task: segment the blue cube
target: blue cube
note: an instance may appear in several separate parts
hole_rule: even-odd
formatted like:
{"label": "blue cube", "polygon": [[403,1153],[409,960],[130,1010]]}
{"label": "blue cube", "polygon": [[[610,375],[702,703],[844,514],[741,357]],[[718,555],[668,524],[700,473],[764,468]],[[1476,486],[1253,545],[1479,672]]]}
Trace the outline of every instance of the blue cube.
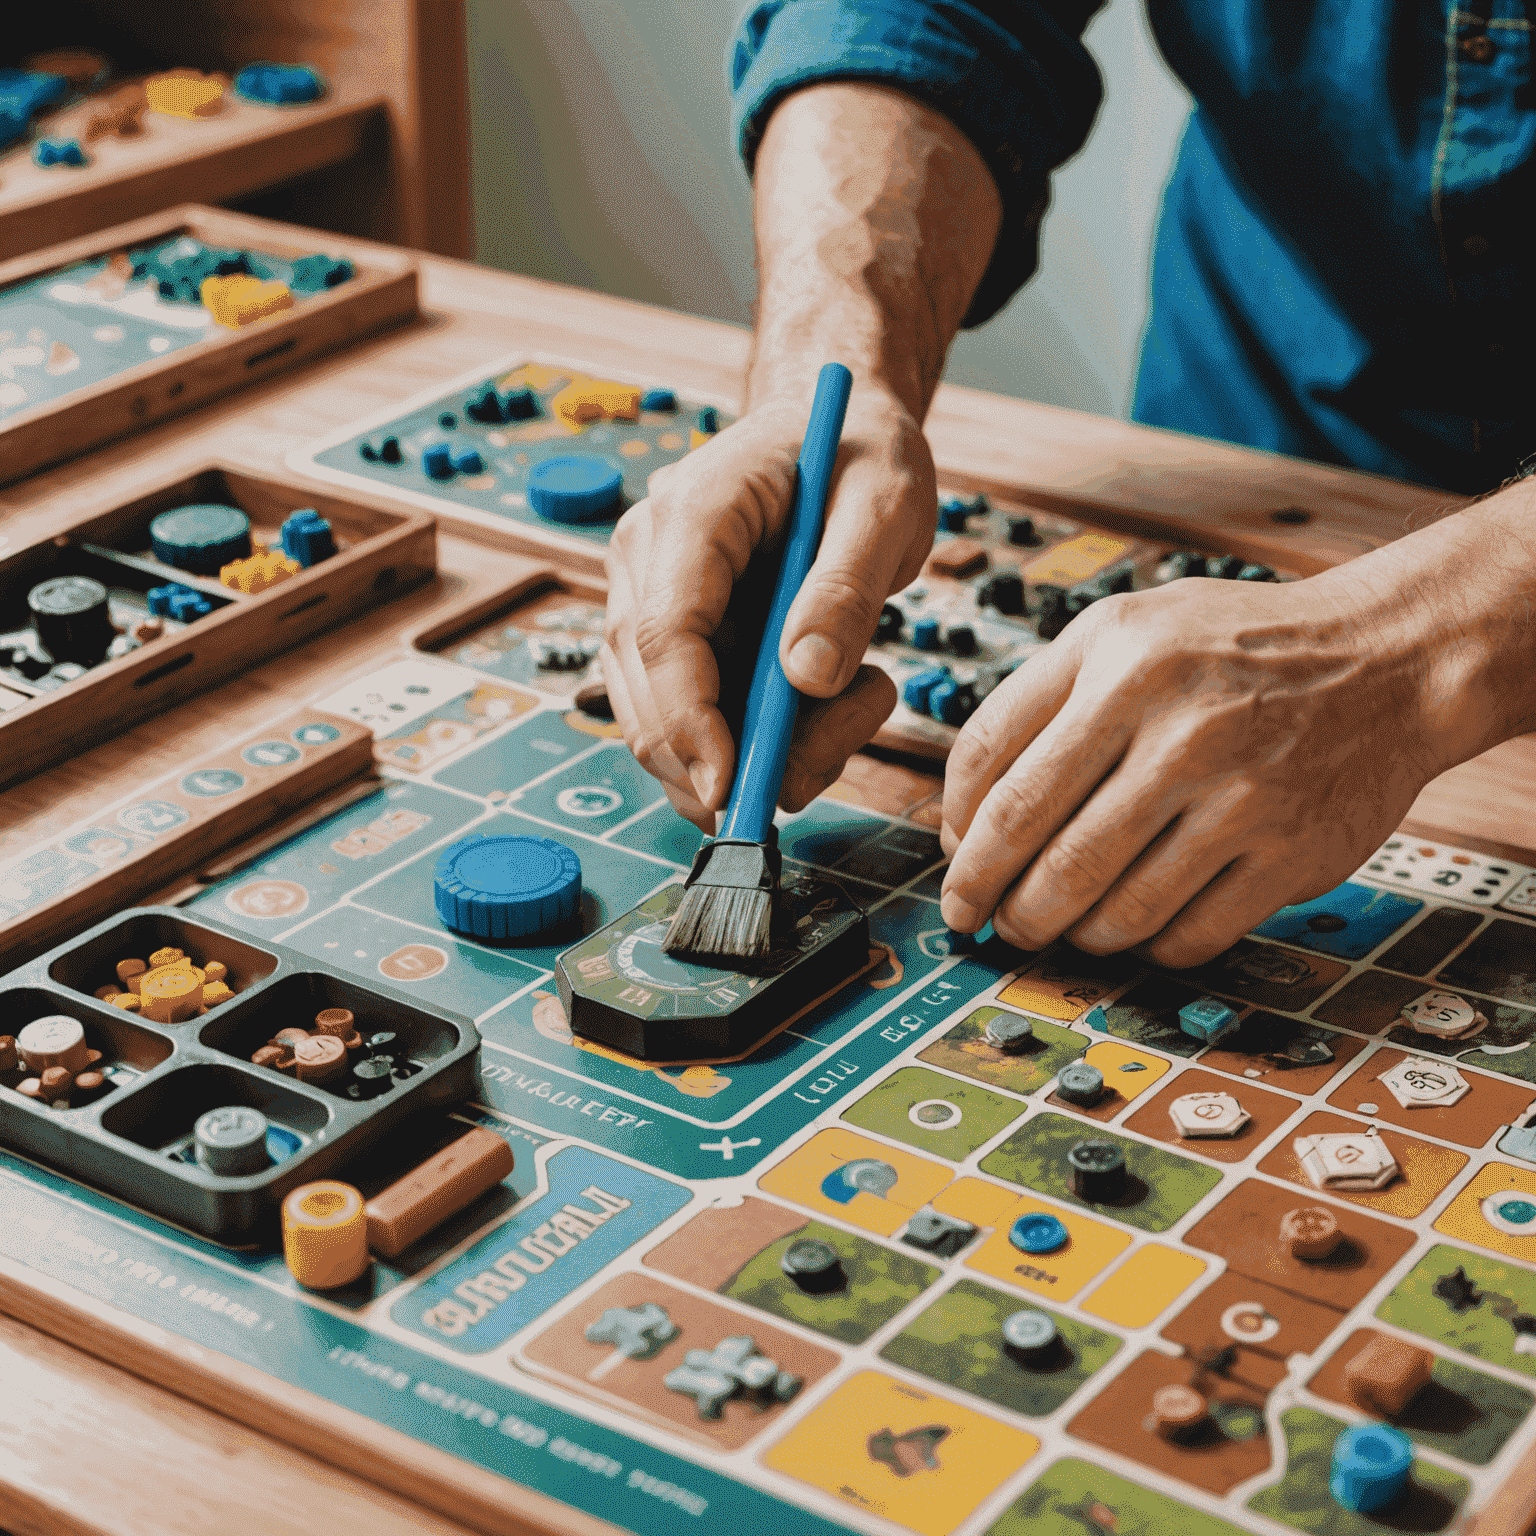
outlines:
{"label": "blue cube", "polygon": [[291,514],[280,527],[280,541],[284,554],[306,569],[334,555],[336,550],[332,526],[314,509],[300,509]]}
{"label": "blue cube", "polygon": [[644,411],[662,413],[674,413],[677,409],[677,402],[674,392],[668,389],[650,389],[641,394],[640,409]]}
{"label": "blue cube", "polygon": [[444,480],[452,478],[455,472],[452,460],[452,452],[447,442],[438,442],[430,444],[422,450],[420,459],[422,471],[432,479]]}
{"label": "blue cube", "polygon": [[1182,1032],[1211,1045],[1237,1026],[1237,1015],[1231,1007],[1215,998],[1202,997],[1180,1008],[1178,1015]]}
{"label": "blue cube", "polygon": [[485,464],[481,453],[472,444],[453,448],[451,459],[454,470],[461,474],[478,475],[484,472]]}

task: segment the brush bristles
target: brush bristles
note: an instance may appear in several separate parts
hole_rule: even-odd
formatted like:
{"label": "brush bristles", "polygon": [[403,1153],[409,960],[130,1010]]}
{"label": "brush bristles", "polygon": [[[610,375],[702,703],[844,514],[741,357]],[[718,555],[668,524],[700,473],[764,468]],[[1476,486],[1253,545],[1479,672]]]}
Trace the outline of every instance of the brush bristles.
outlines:
{"label": "brush bristles", "polygon": [[699,884],[687,888],[663,946],[665,951],[707,961],[757,960],[770,953],[773,902],[771,890]]}

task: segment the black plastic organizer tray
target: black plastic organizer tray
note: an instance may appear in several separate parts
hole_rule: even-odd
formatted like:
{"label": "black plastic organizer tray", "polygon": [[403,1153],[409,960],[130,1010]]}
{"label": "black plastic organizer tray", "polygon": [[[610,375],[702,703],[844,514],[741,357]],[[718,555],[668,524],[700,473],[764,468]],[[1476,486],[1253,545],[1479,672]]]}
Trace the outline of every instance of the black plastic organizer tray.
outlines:
{"label": "black plastic organizer tray", "polygon": [[[158,1216],[232,1247],[272,1236],[281,1199],[295,1186],[327,1175],[409,1119],[461,1103],[477,1091],[480,1038],[472,1021],[325,973],[308,958],[277,944],[253,944],[210,920],[191,921],[177,908],[147,907],[125,910],[0,979],[0,1034],[17,1034],[31,1020],[64,1013],[80,1022],[107,1081],[86,1103],[57,1109],[14,1091],[25,1070],[0,1071],[0,1147],[40,1161]],[[389,1089],[377,1098],[354,1099],[341,1087],[302,1082],[248,1059],[282,1027],[310,1027],[316,1013],[327,1008],[351,1009],[361,1033],[393,1032],[401,1070]],[[157,1023],[98,999],[93,993],[112,980],[119,959],[140,958],[162,947],[180,948],[196,965],[215,958],[226,965],[233,997],[184,1023]],[[243,1177],[208,1172],[192,1158],[193,1125],[205,1111],[230,1104],[257,1108],[269,1122],[268,1148],[290,1149],[264,1170]]]}

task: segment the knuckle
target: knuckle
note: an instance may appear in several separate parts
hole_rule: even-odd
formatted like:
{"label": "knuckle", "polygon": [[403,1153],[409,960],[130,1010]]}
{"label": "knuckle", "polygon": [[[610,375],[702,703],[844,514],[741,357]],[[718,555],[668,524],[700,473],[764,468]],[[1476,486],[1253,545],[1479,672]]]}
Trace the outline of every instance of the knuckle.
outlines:
{"label": "knuckle", "polygon": [[1155,889],[1136,881],[1128,881],[1113,892],[1103,903],[1099,915],[1102,927],[1121,931],[1128,941],[1146,937],[1158,931],[1166,917]]}
{"label": "knuckle", "polygon": [[1010,842],[1020,839],[1041,811],[1041,800],[1038,790],[1013,775],[1007,775],[996,783],[988,794],[986,805],[987,816],[996,834]]}

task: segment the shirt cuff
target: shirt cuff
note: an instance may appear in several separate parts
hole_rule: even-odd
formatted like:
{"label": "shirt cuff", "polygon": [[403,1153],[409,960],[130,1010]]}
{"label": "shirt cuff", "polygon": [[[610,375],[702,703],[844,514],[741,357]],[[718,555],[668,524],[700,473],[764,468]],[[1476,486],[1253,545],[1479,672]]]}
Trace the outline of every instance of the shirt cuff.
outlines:
{"label": "shirt cuff", "polygon": [[1036,269],[1039,221],[1048,197],[1048,173],[1082,146],[1101,100],[1102,82],[1079,36],[1097,0],[1021,0],[1006,6],[992,2],[990,11],[1008,15],[1007,25],[966,0],[765,0],[749,11],[738,30],[730,60],[735,138],[750,174],[767,121],[782,98],[805,85],[835,81],[875,81],[904,91],[944,114],[970,139],[989,168],[1003,201],[1002,221],[992,257],[961,324],[974,327],[995,315]]}

